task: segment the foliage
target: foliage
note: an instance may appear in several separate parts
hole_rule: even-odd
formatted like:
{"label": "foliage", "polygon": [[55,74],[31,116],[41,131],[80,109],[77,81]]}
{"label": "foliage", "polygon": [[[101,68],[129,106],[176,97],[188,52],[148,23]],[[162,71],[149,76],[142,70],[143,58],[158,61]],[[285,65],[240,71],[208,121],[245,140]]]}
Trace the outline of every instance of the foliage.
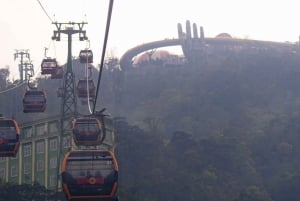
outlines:
{"label": "foliage", "polygon": [[[200,200],[213,201],[300,201],[299,181],[300,150],[299,146],[300,118],[300,59],[299,53],[275,50],[227,50],[216,52],[210,52],[200,57],[196,63],[190,63],[185,66],[164,67],[156,65],[148,65],[121,71],[108,69],[103,70],[98,108],[106,107],[115,118],[117,145],[116,152],[119,164],[119,196],[121,201],[172,201],[183,200],[196,201]],[[60,99],[56,98],[55,90],[59,85],[59,81],[42,78],[37,83],[48,91],[49,103],[46,114],[22,115],[19,102],[23,88],[0,97],[0,110],[7,116],[15,115],[21,121],[50,116],[59,115]],[[79,105],[81,113],[87,113],[86,106]],[[77,65],[75,75],[80,77],[81,68]]]}
{"label": "foliage", "polygon": [[1,193],[0,201],[17,201],[15,200],[22,201],[33,201],[31,200],[41,201],[45,200],[52,201],[63,198],[62,194],[56,194],[55,191],[48,190],[44,187],[38,184],[39,183],[29,184],[24,184],[20,185],[8,183],[1,183],[0,186],[0,195]]}

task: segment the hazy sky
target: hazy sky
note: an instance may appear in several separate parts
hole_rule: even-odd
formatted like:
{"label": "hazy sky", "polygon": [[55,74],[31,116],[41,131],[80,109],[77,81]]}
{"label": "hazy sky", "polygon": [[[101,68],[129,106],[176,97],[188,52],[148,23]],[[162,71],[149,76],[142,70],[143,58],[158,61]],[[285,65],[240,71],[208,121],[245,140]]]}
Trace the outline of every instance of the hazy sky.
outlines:
{"label": "hazy sky", "polygon": [[[107,48],[107,53],[120,57],[129,49],[143,43],[170,38],[177,38],[177,23],[182,23],[184,31],[186,20],[204,27],[205,37],[213,37],[222,32],[227,32],[234,37],[283,42],[287,41],[294,42],[298,41],[300,30],[300,14],[297,0],[275,0],[271,1],[255,0],[163,0],[114,0],[113,10]],[[18,73],[17,68],[19,61],[14,59],[15,50],[28,49],[37,74],[40,72],[40,64],[44,56],[44,47],[49,48],[47,56],[54,57],[63,65],[67,59],[67,41],[63,40],[59,42],[50,40],[56,29],[41,7],[38,0],[0,0],[1,4],[0,11],[0,23],[1,27],[0,38],[0,69],[8,65],[18,79]],[[94,53],[94,64],[99,64],[100,60],[109,0],[39,0],[52,20],[59,22],[81,22],[85,20],[88,24],[84,27],[90,40],[90,47]],[[72,52],[74,56],[78,56],[80,50],[87,47],[87,42],[78,42],[78,35],[73,35],[74,40]]]}

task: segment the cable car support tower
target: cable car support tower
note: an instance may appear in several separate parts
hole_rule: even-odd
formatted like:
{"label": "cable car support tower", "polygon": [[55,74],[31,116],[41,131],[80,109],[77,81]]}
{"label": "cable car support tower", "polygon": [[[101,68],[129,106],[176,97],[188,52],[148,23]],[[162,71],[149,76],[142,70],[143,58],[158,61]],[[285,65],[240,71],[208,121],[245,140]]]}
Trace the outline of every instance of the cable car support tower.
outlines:
{"label": "cable car support tower", "polygon": [[72,34],[79,34],[79,40],[82,41],[89,39],[86,36],[86,31],[82,29],[84,25],[88,23],[85,22],[77,23],[74,22],[64,23],[53,22],[57,29],[52,37],[52,40],[60,41],[61,38],[61,34],[66,34],[68,38],[68,48],[67,65],[63,79],[63,90],[61,108],[61,116],[60,129],[61,129],[59,141],[58,160],[57,177],[57,191],[59,188],[59,182],[60,174],[59,169],[61,160],[64,156],[63,149],[64,139],[66,139],[70,136],[72,136],[72,117],[77,116],[77,103],[75,85],[75,78],[72,65]]}
{"label": "cable car support tower", "polygon": [[34,74],[34,70],[33,65],[30,60],[30,57],[29,50],[16,50],[16,52],[14,54],[14,60],[15,60],[20,57],[19,72],[20,76],[20,80],[21,82],[26,81],[28,81],[30,77],[32,77]]}

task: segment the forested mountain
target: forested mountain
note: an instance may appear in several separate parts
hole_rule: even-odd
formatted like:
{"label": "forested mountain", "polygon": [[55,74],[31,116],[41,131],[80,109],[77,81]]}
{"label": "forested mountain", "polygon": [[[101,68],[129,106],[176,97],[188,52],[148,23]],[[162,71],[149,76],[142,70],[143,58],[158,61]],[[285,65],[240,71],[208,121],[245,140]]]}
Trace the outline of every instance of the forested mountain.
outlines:
{"label": "forested mountain", "polygon": [[[121,201],[175,201],[179,200],[200,201],[300,201],[300,174],[299,170],[300,162],[299,134],[300,130],[300,55],[296,52],[282,52],[274,50],[250,50],[234,51],[225,50],[198,56],[198,62],[179,67],[165,67],[149,64],[141,67],[121,70],[107,69],[103,71],[97,106],[99,109],[106,108],[115,119],[117,146],[116,150],[120,171],[119,178],[120,182],[119,195]],[[60,99],[55,96],[59,81],[41,78],[38,85],[48,91],[48,107],[45,114],[28,115],[32,118],[60,115]],[[6,96],[0,95],[1,109],[5,115],[14,115],[22,121],[30,120],[28,116],[22,113],[21,96],[16,92]],[[82,113],[88,112],[84,106],[79,106]],[[98,74],[96,70],[93,74],[95,81]],[[80,66],[73,66],[80,71]],[[81,74],[75,73],[77,78]]]}
{"label": "forested mountain", "polygon": [[271,201],[300,201],[299,186],[299,167],[300,163],[299,156],[300,152],[299,145],[300,117],[299,93],[300,75],[300,54],[293,52],[279,52],[275,51],[245,52],[235,52],[225,51],[221,54],[211,54],[204,57],[196,64],[192,64],[181,67],[165,68],[150,65],[135,69],[130,69],[121,73],[116,81],[123,82],[119,86],[117,95],[104,97],[114,97],[110,102],[120,107],[111,113],[123,115],[130,124],[121,121],[117,123],[118,153],[120,159],[121,183],[121,195],[126,200],[164,200],[174,201],[178,200],[235,201]]}

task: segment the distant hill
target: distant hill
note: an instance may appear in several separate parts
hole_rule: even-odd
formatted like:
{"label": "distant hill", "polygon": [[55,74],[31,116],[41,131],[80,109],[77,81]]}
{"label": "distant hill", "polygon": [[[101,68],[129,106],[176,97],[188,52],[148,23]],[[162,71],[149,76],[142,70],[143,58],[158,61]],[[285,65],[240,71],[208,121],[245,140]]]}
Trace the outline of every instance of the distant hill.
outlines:
{"label": "distant hill", "polygon": [[[244,136],[253,131],[257,132],[278,117],[284,115],[288,116],[297,115],[300,110],[299,100],[300,94],[298,88],[300,81],[300,58],[298,53],[293,52],[261,51],[256,52],[219,50],[214,52],[210,50],[209,54],[199,55],[198,63],[188,63],[183,66],[163,67],[159,65],[147,64],[138,68],[130,68],[125,71],[113,69],[104,69],[102,76],[97,105],[98,110],[106,107],[113,117],[125,117],[129,122],[145,127],[145,121],[153,119],[166,137],[176,130],[182,130],[203,136],[219,132],[227,132],[234,136],[241,129],[245,131]],[[1,104],[0,109],[3,114],[16,117],[20,122],[50,116],[60,115],[61,99],[56,96],[56,89],[62,85],[62,80],[52,80],[48,78],[42,78],[37,81],[39,88],[46,89],[48,96],[48,105],[45,113],[23,114],[22,109],[22,95],[26,85],[10,92],[0,95]],[[83,77],[84,73],[84,66],[75,60],[73,67],[76,79]],[[81,101],[78,99],[79,112],[85,114],[89,113],[86,105],[81,105]],[[93,67],[92,75],[96,84],[99,71]]]}
{"label": "distant hill", "polygon": [[181,67],[164,67],[157,65],[146,64],[139,68],[133,68],[122,71],[105,72],[103,77],[102,94],[102,102],[114,116],[124,116],[131,122],[141,125],[145,119],[153,118],[158,120],[165,129],[163,133],[171,133],[176,130],[183,130],[202,135],[207,135],[216,132],[231,130],[235,132],[241,128],[248,133],[252,130],[259,130],[269,123],[279,115],[296,115],[299,110],[299,92],[298,87],[300,83],[300,54],[293,52],[261,51],[235,51],[219,50],[208,54],[200,55],[196,64],[187,64]]}
{"label": "distant hill", "polygon": [[[137,68],[129,68],[123,71],[108,68],[103,71],[97,106],[99,110],[105,107],[115,118],[117,148],[116,152],[120,166],[120,197],[125,201],[139,201],[143,200],[164,201],[190,200],[223,201],[298,201],[300,196],[298,188],[300,175],[299,171],[300,93],[300,55],[296,52],[269,50],[271,51],[231,51],[220,49],[197,55],[197,63],[192,62],[182,66],[165,67],[146,63]],[[21,98],[25,86],[0,95],[0,112],[7,116],[15,116],[20,123],[46,117],[60,114],[61,99],[56,97],[56,89],[61,85],[61,81],[42,78],[37,80],[39,88],[45,89],[48,94],[48,106],[45,113],[35,114],[23,114]],[[75,60],[74,69],[76,80],[84,75],[84,67]],[[79,112],[88,115],[87,105],[81,105],[78,99]],[[96,83],[98,71],[93,67],[93,76]]]}

